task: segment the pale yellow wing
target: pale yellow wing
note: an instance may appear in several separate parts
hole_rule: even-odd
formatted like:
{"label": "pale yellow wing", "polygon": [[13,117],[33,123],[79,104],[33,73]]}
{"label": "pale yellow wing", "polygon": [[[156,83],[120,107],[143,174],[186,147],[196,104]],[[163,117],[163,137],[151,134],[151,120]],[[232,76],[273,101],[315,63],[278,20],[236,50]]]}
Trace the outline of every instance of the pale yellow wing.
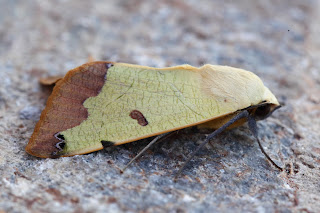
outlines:
{"label": "pale yellow wing", "polygon": [[[61,132],[65,140],[66,146],[63,151],[69,155],[85,153],[103,148],[100,141],[109,141],[117,145],[129,142],[194,125],[200,124],[235,111],[260,102],[265,98],[265,88],[259,78],[253,74],[239,69],[206,65],[200,68],[196,68],[188,65],[161,69],[119,63],[115,63],[108,71],[104,85],[98,96],[87,99],[83,105],[88,109],[89,117],[78,126]],[[231,79],[240,85],[229,85],[234,84]],[[220,73],[219,69],[228,71]],[[247,82],[253,82],[251,86]],[[227,76],[224,80],[223,75]],[[137,117],[133,118],[134,113]]]}

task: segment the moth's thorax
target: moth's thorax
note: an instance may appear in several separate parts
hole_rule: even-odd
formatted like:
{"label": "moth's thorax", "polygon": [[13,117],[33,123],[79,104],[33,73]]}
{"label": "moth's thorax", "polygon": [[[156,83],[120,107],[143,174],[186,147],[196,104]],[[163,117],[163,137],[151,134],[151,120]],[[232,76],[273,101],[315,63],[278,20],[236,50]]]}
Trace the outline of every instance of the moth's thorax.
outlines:
{"label": "moth's thorax", "polygon": [[255,105],[263,101],[267,101],[273,104],[279,105],[277,100],[267,87],[266,88],[260,78],[253,73],[245,70],[226,66],[209,65],[205,65],[200,68],[201,81],[201,85],[204,92],[209,96],[213,97],[220,103],[222,108],[237,109],[235,110],[246,108],[244,107]]}

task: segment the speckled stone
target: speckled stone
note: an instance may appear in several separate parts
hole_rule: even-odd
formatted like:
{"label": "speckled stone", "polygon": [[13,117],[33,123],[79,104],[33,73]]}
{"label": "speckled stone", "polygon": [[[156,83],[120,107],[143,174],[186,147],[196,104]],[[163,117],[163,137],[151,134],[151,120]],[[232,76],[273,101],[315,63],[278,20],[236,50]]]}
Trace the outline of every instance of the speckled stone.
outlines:
{"label": "speckled stone", "polygon": [[[29,0],[1,0],[0,8],[0,212],[301,212],[317,212],[320,208],[320,140],[320,36],[320,6],[317,0],[253,1],[209,0],[205,1],[155,0],[141,1],[135,0],[89,1],[63,0],[51,1]],[[259,123],[259,135],[266,150],[274,160],[286,168],[286,172],[279,172],[266,160],[246,125],[224,133],[199,153],[186,169],[175,183],[172,177],[188,156],[205,137],[206,133],[195,131],[191,129],[180,131],[178,135],[154,146],[121,175],[120,170],[149,140],[135,142],[85,155],[55,159],[41,159],[28,155],[24,150],[51,89],[40,86],[37,81],[41,77],[65,74],[68,70],[89,61],[89,57],[99,60],[117,61],[159,67],[170,66],[187,63],[198,67],[206,63],[235,66],[255,72],[275,94],[283,105],[273,116]]]}

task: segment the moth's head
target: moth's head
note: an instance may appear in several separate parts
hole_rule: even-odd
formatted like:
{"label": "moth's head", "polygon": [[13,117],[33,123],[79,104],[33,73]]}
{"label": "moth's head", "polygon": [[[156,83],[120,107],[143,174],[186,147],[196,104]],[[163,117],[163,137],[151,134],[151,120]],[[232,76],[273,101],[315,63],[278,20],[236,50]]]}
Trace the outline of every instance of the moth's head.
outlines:
{"label": "moth's head", "polygon": [[265,119],[270,116],[273,112],[281,107],[281,105],[277,104],[270,103],[267,103],[259,105],[252,111],[252,114],[256,121],[257,120],[261,120]]}
{"label": "moth's head", "polygon": [[250,113],[254,116],[255,120],[261,120],[265,119],[270,116],[273,112],[281,107],[281,106],[274,94],[266,87],[264,85],[264,92],[261,98],[265,101],[263,101],[253,107],[255,109]]}

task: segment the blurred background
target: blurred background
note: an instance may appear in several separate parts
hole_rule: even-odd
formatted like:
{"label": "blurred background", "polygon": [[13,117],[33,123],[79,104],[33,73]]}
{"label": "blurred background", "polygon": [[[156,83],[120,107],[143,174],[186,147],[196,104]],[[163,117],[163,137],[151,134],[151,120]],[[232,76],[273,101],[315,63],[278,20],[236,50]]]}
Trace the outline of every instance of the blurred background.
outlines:
{"label": "blurred background", "polygon": [[[272,0],[268,1],[258,0],[185,0],[133,0],[87,1],[66,0],[46,1],[0,0],[0,212],[120,212],[124,211],[139,212],[203,212],[207,211],[226,212],[230,211],[251,212],[291,212],[300,211],[313,212],[320,208],[319,175],[320,144],[319,140],[320,114],[320,79],[319,75],[320,55],[319,19],[320,7],[318,0]],[[159,67],[187,64],[198,66],[208,63],[233,66],[252,71],[260,77],[284,106],[269,119],[259,123],[261,137],[268,153],[286,168],[285,172],[280,173],[267,162],[246,127],[241,127],[223,134],[221,138],[215,141],[214,149],[209,147],[201,152],[180,180],[174,183],[172,174],[183,162],[185,157],[206,135],[187,131],[170,142],[152,149],[124,174],[120,176],[118,168],[126,164],[147,142],[138,142],[86,155],[60,159],[40,159],[27,155],[24,149],[48,97],[50,90],[39,85],[38,78],[59,75],[92,59],[131,63]]]}

